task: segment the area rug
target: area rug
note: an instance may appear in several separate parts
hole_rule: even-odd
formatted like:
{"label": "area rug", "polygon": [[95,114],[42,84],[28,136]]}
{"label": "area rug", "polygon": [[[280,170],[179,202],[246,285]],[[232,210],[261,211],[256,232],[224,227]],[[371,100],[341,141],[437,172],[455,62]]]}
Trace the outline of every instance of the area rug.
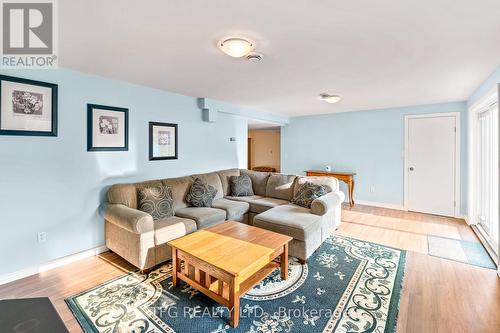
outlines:
{"label": "area rug", "polygon": [[171,264],[166,264],[147,274],[129,273],[67,299],[67,303],[85,332],[208,332],[212,333],[245,332],[279,333],[288,332],[394,332],[395,330],[406,257],[406,251],[341,236],[332,236],[312,255],[304,265],[290,257],[288,280],[281,280],[279,268],[241,298],[240,324],[236,329],[228,326],[229,311],[181,281],[177,287],[171,287]]}
{"label": "area rug", "polygon": [[465,241],[442,237],[434,236],[428,236],[428,245],[429,255],[435,256],[468,264],[496,270],[496,266],[495,264],[484,248],[481,243],[475,242]]}

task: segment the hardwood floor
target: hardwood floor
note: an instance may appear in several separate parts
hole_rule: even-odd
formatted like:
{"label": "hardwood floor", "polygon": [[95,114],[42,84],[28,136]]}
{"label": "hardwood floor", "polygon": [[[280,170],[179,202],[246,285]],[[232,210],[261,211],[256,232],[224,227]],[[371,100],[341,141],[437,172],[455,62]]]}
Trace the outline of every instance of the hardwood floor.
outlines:
{"label": "hardwood floor", "polygon": [[[347,205],[343,207],[343,222],[337,232],[342,235],[367,240],[408,251],[406,269],[398,319],[397,332],[498,332],[500,327],[500,280],[496,271],[439,258],[428,255],[426,235],[433,235],[478,242],[477,238],[469,226],[462,220],[408,212],[357,205],[351,208]],[[134,268],[114,253],[107,252],[100,255],[0,286],[0,298],[49,296],[71,333],[83,331],[64,302],[65,298],[95,286]]]}
{"label": "hardwood floor", "polygon": [[351,209],[347,206],[343,206],[343,222],[336,233],[394,247],[408,250],[404,284],[398,318],[397,332],[500,332],[500,279],[495,270],[488,269],[439,258],[428,255],[427,234],[470,241],[479,242],[471,228],[462,220],[424,214],[363,206],[357,205]]}

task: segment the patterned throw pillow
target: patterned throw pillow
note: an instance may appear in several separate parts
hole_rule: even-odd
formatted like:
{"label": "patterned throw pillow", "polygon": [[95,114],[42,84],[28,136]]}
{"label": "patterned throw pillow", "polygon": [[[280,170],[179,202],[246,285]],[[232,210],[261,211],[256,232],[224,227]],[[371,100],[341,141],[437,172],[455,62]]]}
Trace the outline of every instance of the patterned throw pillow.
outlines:
{"label": "patterned throw pillow", "polygon": [[200,178],[196,178],[191,186],[190,190],[186,196],[186,200],[191,206],[198,207],[212,207],[212,202],[217,192],[217,189],[210,185],[205,183]]}
{"label": "patterned throw pillow", "polygon": [[298,205],[306,208],[310,208],[312,201],[328,193],[329,192],[325,186],[314,184],[310,182],[306,182],[300,186],[294,196],[291,202]]}
{"label": "patterned throw pillow", "polygon": [[238,176],[230,176],[231,195],[236,197],[241,196],[250,196],[254,195],[251,178],[247,175],[242,175]]}
{"label": "patterned throw pillow", "polygon": [[163,218],[170,217],[174,216],[173,202],[172,189],[170,186],[155,186],[151,187],[147,187],[139,190],[138,195],[139,203],[138,201],[139,210],[143,211],[151,215],[155,221]]}

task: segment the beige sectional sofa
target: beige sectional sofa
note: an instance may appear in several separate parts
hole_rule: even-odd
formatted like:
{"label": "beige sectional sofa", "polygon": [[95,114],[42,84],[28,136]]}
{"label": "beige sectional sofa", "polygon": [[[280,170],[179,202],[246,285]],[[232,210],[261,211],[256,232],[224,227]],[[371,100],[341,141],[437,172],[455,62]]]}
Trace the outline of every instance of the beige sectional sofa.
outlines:
{"label": "beige sectional sofa", "polygon": [[[289,254],[305,261],[340,224],[341,204],[345,195],[339,191],[338,180],[330,178],[305,177],[236,169],[220,171],[177,178],[154,180],[138,183],[113,185],[108,191],[108,203],[105,215],[105,233],[107,247],[141,269],[147,269],[172,258],[168,241],[227,220],[233,220],[289,235],[294,239],[290,242]],[[148,214],[137,209],[137,191],[141,188],[162,184],[171,186],[173,195],[175,216],[156,221]],[[195,178],[200,178],[218,190],[211,207],[189,207],[185,198]],[[313,201],[310,209],[290,203],[295,191],[305,180],[326,186],[331,192]],[[229,178],[241,174],[247,174],[251,177],[254,195],[245,197],[231,197]]]}

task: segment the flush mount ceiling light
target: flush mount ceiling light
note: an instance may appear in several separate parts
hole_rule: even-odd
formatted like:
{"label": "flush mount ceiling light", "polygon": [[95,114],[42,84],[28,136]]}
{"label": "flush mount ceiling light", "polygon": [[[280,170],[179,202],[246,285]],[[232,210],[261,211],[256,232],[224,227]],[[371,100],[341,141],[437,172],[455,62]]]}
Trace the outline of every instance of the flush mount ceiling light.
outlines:
{"label": "flush mount ceiling light", "polygon": [[320,99],[328,103],[333,104],[338,102],[341,100],[341,96],[337,95],[333,95],[324,93],[322,94],[320,94],[319,97]]}
{"label": "flush mount ceiling light", "polygon": [[245,56],[251,52],[254,48],[254,44],[246,39],[240,38],[229,38],[219,43],[219,47],[223,52],[232,57],[239,58]]}

